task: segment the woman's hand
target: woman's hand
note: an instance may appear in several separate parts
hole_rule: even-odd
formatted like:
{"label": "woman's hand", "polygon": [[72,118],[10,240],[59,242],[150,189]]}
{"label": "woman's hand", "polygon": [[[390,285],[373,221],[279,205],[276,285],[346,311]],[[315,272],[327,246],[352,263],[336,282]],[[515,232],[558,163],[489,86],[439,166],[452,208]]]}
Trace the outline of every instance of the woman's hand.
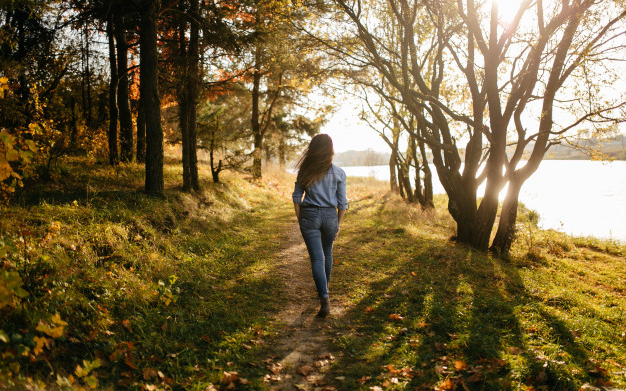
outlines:
{"label": "woman's hand", "polygon": [[338,225],[337,231],[335,235],[334,240],[336,240],[340,230],[340,226]]}

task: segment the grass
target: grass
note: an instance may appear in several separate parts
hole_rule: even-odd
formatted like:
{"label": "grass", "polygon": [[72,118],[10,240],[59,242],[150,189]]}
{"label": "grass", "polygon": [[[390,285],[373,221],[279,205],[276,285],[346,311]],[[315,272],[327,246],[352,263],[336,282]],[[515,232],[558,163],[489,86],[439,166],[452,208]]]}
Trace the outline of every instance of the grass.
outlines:
{"label": "grass", "polygon": [[624,299],[626,284],[625,246],[619,243],[569,237],[552,231],[541,231],[532,227],[533,215],[521,217],[520,236],[506,261],[446,240],[454,234],[453,225],[445,212],[445,199],[437,199],[438,212],[423,212],[383,193],[354,201],[336,248],[336,258],[342,261],[334,270],[335,290],[349,298],[344,332],[336,340],[336,349],[345,352],[334,370],[346,379],[337,388],[349,390],[381,386],[387,389],[527,389],[578,390],[585,384],[626,388],[626,303]]}
{"label": "grass", "polygon": [[[257,183],[234,174],[223,175],[224,184],[204,183],[201,194],[185,194],[177,187],[182,173],[176,161],[166,164],[166,196],[153,198],[140,192],[142,168],[132,164],[115,169],[79,160],[68,162],[55,183],[43,185],[22,195],[18,206],[2,207],[0,255],[5,289],[0,289],[1,348],[0,377],[5,388],[44,386],[50,389],[89,389],[95,380],[97,389],[174,389],[199,390],[220,388],[265,389],[263,358],[272,353],[272,344],[280,328],[272,319],[283,300],[281,284],[273,272],[274,261],[293,219],[290,198],[291,176],[274,171]],[[624,244],[575,237],[535,228],[536,217],[526,210],[520,218],[520,235],[506,261],[449,241],[455,230],[442,196],[436,199],[437,211],[423,211],[387,193],[386,184],[363,178],[349,178],[350,206],[336,246],[331,293],[346,306],[345,315],[328,321],[327,332],[332,334],[335,359],[327,377],[338,390],[374,389],[577,390],[586,385],[626,388],[626,265]],[[246,381],[221,383],[234,372]],[[15,287],[16,274],[27,296]]]}
{"label": "grass", "polygon": [[[9,389],[34,377],[49,384],[71,384],[75,387],[89,385],[75,368],[99,360],[100,368],[93,371],[101,387],[141,388],[147,385],[202,390],[210,384],[219,382],[224,371],[236,371],[251,378],[251,387],[255,387],[254,379],[260,379],[260,369],[250,365],[257,353],[263,349],[263,339],[273,331],[266,321],[280,298],[273,294],[280,284],[271,272],[272,259],[279,250],[287,214],[272,183],[251,183],[235,175],[224,175],[224,184],[203,183],[204,192],[192,195],[179,192],[174,181],[181,174],[176,166],[170,163],[166,169],[167,190],[164,197],[152,197],[135,190],[141,187],[141,168],[135,164],[113,169],[95,164],[86,166],[78,163],[66,165],[64,179],[23,196],[20,207],[3,207],[0,226],[5,247],[11,249],[2,259],[4,269],[19,272],[23,289],[29,294],[16,305],[3,306],[0,327],[11,340],[1,347],[6,354],[0,374]],[[49,338],[49,345],[35,355],[36,337],[47,337],[36,328],[40,321],[55,326],[51,319],[55,313],[67,324],[61,338]]]}

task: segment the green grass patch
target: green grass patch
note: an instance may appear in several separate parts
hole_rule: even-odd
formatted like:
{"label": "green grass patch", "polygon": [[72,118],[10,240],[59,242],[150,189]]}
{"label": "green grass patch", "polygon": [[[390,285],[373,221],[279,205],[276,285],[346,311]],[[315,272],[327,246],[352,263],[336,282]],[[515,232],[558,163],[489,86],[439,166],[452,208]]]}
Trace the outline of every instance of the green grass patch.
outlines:
{"label": "green grass patch", "polygon": [[501,260],[447,240],[454,234],[454,225],[445,211],[445,198],[437,199],[439,212],[421,210],[379,191],[353,200],[335,248],[335,258],[341,262],[334,269],[333,292],[348,299],[348,313],[334,325],[342,330],[334,341],[341,358],[334,366],[332,376],[343,376],[345,380],[335,385],[342,390],[367,390],[377,385],[385,389],[578,390],[584,385],[626,387],[626,330],[625,299],[626,263],[620,243],[595,241],[596,245],[553,232],[536,230],[532,224],[534,217],[521,215],[520,230],[533,226],[531,232],[521,232],[508,260]]}
{"label": "green grass patch", "polygon": [[[167,189],[163,198],[142,194],[142,167],[133,164],[114,168],[77,160],[66,163],[63,178],[20,195],[20,206],[2,207],[0,225],[0,349],[0,389],[28,385],[59,389],[167,389],[202,390],[211,388],[268,389],[264,360],[272,355],[280,323],[271,321],[284,301],[283,286],[274,273],[275,262],[294,220],[290,197],[293,176],[275,173],[261,182],[251,182],[237,175],[223,175],[224,184],[203,183],[203,192],[189,195],[180,191],[181,169],[176,161],[165,165]],[[330,288],[333,302],[345,305],[344,315],[327,320],[322,330],[332,335],[334,360],[325,378],[338,390],[402,389],[479,390],[578,390],[584,385],[626,389],[626,263],[623,243],[571,237],[555,232],[538,230],[532,211],[520,211],[519,234],[508,259],[501,260],[450,241],[455,225],[446,211],[446,197],[436,196],[437,211],[425,211],[388,193],[387,184],[366,178],[348,178],[350,206],[335,248],[335,264]],[[247,381],[231,382],[233,372]]]}
{"label": "green grass patch", "polygon": [[[251,183],[236,175],[223,175],[223,184],[203,183],[203,192],[196,194],[181,193],[175,180],[181,177],[178,165],[168,164],[165,169],[167,188],[164,197],[152,197],[141,192],[141,166],[132,164],[115,168],[78,161],[66,164],[64,178],[21,195],[20,206],[2,207],[0,227],[2,234],[2,270],[13,273],[5,279],[24,290],[23,294],[0,295],[2,365],[0,382],[9,388],[40,382],[62,388],[96,387],[101,388],[140,389],[148,387],[200,389],[220,382],[224,372],[237,371],[242,378],[251,378],[249,388],[259,386],[262,370],[251,364],[264,348],[265,338],[275,332],[268,321],[281,297],[275,293],[281,285],[272,272],[272,261],[280,248],[281,236],[290,217],[274,189],[267,182]],[[55,337],[44,331],[42,323],[58,330]]]}

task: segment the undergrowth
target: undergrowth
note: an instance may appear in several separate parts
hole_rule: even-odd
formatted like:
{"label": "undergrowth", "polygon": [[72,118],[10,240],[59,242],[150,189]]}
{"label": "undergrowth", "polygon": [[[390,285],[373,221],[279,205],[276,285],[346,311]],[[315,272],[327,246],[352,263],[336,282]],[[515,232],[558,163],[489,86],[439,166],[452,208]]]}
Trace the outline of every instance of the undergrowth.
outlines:
{"label": "undergrowth", "polygon": [[[169,390],[270,389],[264,364],[279,330],[274,317],[283,301],[283,283],[276,278],[275,261],[294,222],[290,193],[294,177],[276,170],[257,182],[232,174],[222,174],[223,184],[203,183],[202,193],[183,193],[178,186],[181,171],[177,162],[168,162],[165,169],[167,189],[163,198],[142,194],[142,169],[135,164],[115,168],[79,160],[67,163],[57,180],[21,194],[18,206],[2,207],[0,250],[0,388]],[[423,210],[388,193],[386,184],[365,178],[348,178],[349,207],[335,249],[335,263],[330,289],[334,302],[343,302],[346,312],[328,320],[324,330],[333,337],[334,361],[326,375],[326,390],[434,389],[445,390],[577,390],[584,386],[626,388],[626,284],[625,246],[618,242],[579,238],[537,228],[537,215],[521,208],[516,241],[508,258],[503,260],[450,241],[455,225],[446,210],[446,197],[435,196],[436,210]]]}
{"label": "undergrowth", "polygon": [[266,320],[279,299],[274,293],[279,283],[270,271],[274,255],[279,249],[286,215],[275,184],[269,181],[253,183],[237,175],[223,174],[223,184],[203,183],[202,193],[182,193],[174,181],[180,177],[179,167],[171,163],[166,166],[166,189],[164,197],[152,197],[141,192],[141,166],[132,164],[114,168],[77,161],[66,166],[63,179],[23,194],[20,207],[3,207],[0,225],[2,274],[0,280],[0,344],[3,354],[0,360],[0,389],[36,385],[62,389],[99,388],[149,389],[168,388],[202,389],[221,380],[225,371],[237,372],[253,386],[260,369],[248,364],[263,347],[265,337],[273,332]]}

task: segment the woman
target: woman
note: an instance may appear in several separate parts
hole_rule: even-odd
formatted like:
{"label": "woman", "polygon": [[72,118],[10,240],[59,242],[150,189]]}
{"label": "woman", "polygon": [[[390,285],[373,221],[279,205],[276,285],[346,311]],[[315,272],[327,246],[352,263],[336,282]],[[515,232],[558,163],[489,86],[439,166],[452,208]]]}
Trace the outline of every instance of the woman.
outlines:
{"label": "woman", "polygon": [[321,305],[317,317],[325,318],[330,312],[328,285],[333,261],[332,256],[333,243],[339,232],[340,225],[346,211],[349,207],[346,194],[346,175],[344,171],[332,163],[334,152],[331,138],[325,134],[320,134],[313,137],[309,145],[296,165],[298,171],[293,198],[295,212],[299,222],[301,232],[309,253],[313,275]]}

